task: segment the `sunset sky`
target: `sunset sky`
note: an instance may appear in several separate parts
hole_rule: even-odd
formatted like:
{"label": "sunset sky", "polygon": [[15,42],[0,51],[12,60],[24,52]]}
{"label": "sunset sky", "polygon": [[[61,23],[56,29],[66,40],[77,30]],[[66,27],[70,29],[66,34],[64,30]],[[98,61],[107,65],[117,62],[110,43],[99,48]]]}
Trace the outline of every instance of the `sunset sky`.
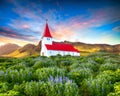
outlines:
{"label": "sunset sky", "polygon": [[116,44],[120,44],[120,3],[116,0],[0,0],[0,45],[3,45],[7,43],[14,43],[19,45],[22,46],[28,43],[37,44],[38,44],[44,31],[44,28],[46,23],[46,19],[48,19],[48,23],[52,35],[55,40],[65,40],[75,42],[80,42],[93,44],[95,43],[99,44],[103,44],[104,43],[113,45]]}

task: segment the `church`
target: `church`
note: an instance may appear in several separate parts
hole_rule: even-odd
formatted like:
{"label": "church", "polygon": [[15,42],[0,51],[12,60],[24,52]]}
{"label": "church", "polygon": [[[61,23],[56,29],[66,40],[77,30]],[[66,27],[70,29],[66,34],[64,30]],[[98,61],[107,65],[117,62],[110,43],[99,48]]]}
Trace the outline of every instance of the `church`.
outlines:
{"label": "church", "polygon": [[76,56],[80,56],[80,54],[78,50],[74,48],[71,44],[67,44],[58,42],[54,42],[51,34],[49,28],[47,21],[46,24],[43,35],[41,41],[41,49],[40,56],[47,56],[47,57],[51,56],[55,56],[59,54],[62,56],[67,55]]}

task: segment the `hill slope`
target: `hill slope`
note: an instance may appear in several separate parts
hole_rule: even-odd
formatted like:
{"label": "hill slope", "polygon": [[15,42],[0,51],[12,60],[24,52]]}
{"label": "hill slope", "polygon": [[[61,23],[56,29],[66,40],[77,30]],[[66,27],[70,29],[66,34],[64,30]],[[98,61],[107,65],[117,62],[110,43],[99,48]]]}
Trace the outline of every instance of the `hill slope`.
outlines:
{"label": "hill slope", "polygon": [[13,57],[22,57],[34,55],[38,53],[38,51],[36,51],[36,46],[32,44],[28,44],[19,49],[10,54],[9,54],[6,56]]}
{"label": "hill slope", "polygon": [[70,43],[71,44],[76,48],[82,52],[107,52],[119,54],[120,52],[120,44],[116,45],[100,44],[89,44],[78,42],[71,42],[65,41],[65,43]]}
{"label": "hill slope", "polygon": [[[89,44],[78,42],[71,42],[65,41],[60,43],[69,43],[73,45],[74,47],[80,51],[80,53],[89,53],[87,54],[94,52],[108,52],[116,54],[120,54],[120,44],[116,45],[101,44]],[[37,46],[36,46],[32,44],[28,44],[24,46],[23,47],[18,49],[11,53],[5,56],[14,57],[22,57],[34,55],[39,55],[41,48],[41,42],[39,42]]]}
{"label": "hill slope", "polygon": [[8,43],[8,44],[1,46],[0,47],[0,55],[4,55],[9,54],[20,48],[21,47],[15,44]]}

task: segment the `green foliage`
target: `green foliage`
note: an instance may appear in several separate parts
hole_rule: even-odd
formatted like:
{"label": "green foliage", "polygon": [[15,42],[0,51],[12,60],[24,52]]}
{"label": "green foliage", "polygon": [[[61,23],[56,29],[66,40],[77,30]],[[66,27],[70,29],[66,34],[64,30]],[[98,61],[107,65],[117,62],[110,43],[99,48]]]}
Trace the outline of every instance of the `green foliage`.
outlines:
{"label": "green foliage", "polygon": [[0,96],[19,96],[19,92],[11,90],[5,93],[0,93]]}
{"label": "green foliage", "polygon": [[68,75],[72,80],[76,80],[75,81],[79,86],[80,81],[84,80],[83,79],[91,77],[93,72],[92,71],[91,69],[87,68],[78,68],[71,70],[68,74]]}
{"label": "green foliage", "polygon": [[66,77],[61,79],[62,78],[58,77],[54,79],[53,78],[53,82],[52,80],[48,82],[47,81],[49,88],[47,91],[47,96],[78,96],[78,87],[75,82],[74,84],[71,79],[70,81],[67,77],[66,79]]}
{"label": "green foliage", "polygon": [[2,81],[5,81],[11,83],[11,82],[15,83],[19,82],[17,83],[20,83],[24,81],[30,81],[32,78],[32,71],[30,69],[26,68],[25,70],[21,69],[19,71],[17,70],[12,70],[10,69],[9,71],[9,69],[5,71],[0,71],[0,78],[1,76],[0,80]]}
{"label": "green foliage", "polygon": [[66,69],[65,71],[65,69],[61,69],[56,67],[50,67],[48,68],[44,68],[38,69],[34,72],[36,73],[34,74],[36,79],[39,80],[43,80],[45,81],[49,78],[47,77],[54,76],[52,77],[59,76],[65,76]]}
{"label": "green foliage", "polygon": [[8,83],[6,82],[2,83],[1,81],[0,84],[0,93],[5,92],[9,89],[8,87]]}
{"label": "green foliage", "polygon": [[115,71],[116,81],[119,82],[120,80],[120,69],[118,69]]}
{"label": "green foliage", "polygon": [[15,84],[13,88],[14,91],[19,92],[19,96],[24,96],[26,94],[24,93],[25,85],[27,83],[23,82],[22,84]]}
{"label": "green foliage", "polygon": [[45,83],[38,81],[40,82],[30,81],[32,82],[27,82],[25,86],[25,92],[24,93],[28,96],[45,96],[45,92],[46,84],[43,84]]}
{"label": "green foliage", "polygon": [[23,58],[22,61],[24,61],[25,65],[29,67],[33,66],[35,62],[34,58],[33,60],[34,56],[33,58],[31,57],[26,57],[28,58]]}
{"label": "green foliage", "polygon": [[26,67],[24,63],[23,62],[21,63],[16,64],[18,65],[14,65],[8,68],[8,69],[15,70],[25,69]]}
{"label": "green foliage", "polygon": [[107,96],[120,96],[120,82],[116,82],[114,85],[114,92],[109,93]]}
{"label": "green foliage", "polygon": [[48,59],[44,60],[36,61],[34,65],[33,66],[34,70],[35,69],[46,67],[51,67],[56,65],[55,62],[51,61],[53,60]]}
{"label": "green foliage", "polygon": [[106,64],[102,64],[100,67],[100,71],[109,70],[115,70],[119,68],[120,68],[120,65],[117,64],[107,63]]}
{"label": "green foliage", "polygon": [[43,56],[39,57],[32,56],[32,57],[23,58],[17,59],[19,58],[0,58],[0,96],[119,96],[120,94],[120,57],[119,55],[107,54],[102,54],[98,53],[90,56],[82,57],[83,56],[78,57],[68,56],[60,56],[60,55],[48,57]]}
{"label": "green foliage", "polygon": [[[96,76],[96,78],[90,78],[86,79],[83,83],[83,90],[85,88],[87,88],[87,90],[90,95],[97,96],[106,96],[113,88],[113,84],[115,81],[115,75],[113,71],[105,71],[101,73]],[[84,90],[81,91],[83,92]]]}
{"label": "green foliage", "polygon": [[61,78],[57,77],[56,78],[50,77],[54,79],[52,80],[51,78],[50,80],[45,82],[43,81],[36,82],[36,81],[27,82],[25,86],[25,94],[28,96],[78,96],[78,89],[77,85],[67,78],[67,80],[63,78],[59,77]]}
{"label": "green foliage", "polygon": [[93,59],[95,60],[94,61],[100,64],[103,64],[105,60],[103,59],[105,58],[97,57]]}

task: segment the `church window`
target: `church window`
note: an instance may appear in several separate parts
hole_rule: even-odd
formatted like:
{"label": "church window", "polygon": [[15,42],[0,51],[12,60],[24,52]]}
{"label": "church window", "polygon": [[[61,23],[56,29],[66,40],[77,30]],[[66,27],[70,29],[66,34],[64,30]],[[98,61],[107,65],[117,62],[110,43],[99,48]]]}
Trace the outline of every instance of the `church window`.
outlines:
{"label": "church window", "polygon": [[47,38],[47,40],[50,40],[50,38]]}

